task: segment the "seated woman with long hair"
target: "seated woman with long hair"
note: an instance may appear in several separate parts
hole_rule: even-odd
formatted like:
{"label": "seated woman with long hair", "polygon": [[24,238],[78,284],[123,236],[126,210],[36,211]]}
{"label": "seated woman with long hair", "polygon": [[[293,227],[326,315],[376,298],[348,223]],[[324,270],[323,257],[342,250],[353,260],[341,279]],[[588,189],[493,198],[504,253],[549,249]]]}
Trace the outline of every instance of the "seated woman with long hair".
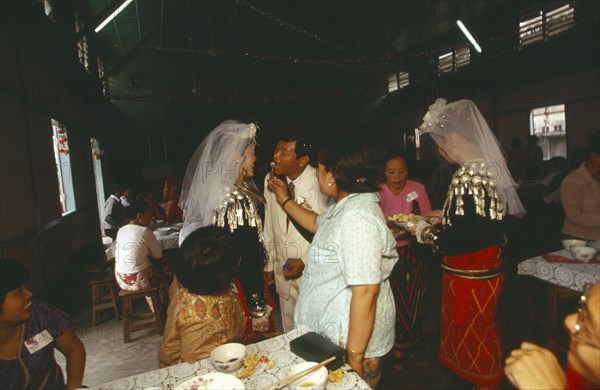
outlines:
{"label": "seated woman with long hair", "polygon": [[163,367],[183,362],[192,363],[208,356],[215,347],[228,342],[239,341],[244,337],[245,321],[242,305],[237,294],[230,286],[233,277],[236,260],[233,238],[225,229],[210,226],[197,229],[185,239],[175,259],[175,276],[170,289],[170,302],[167,313],[167,318],[163,340],[159,353],[159,365]]}

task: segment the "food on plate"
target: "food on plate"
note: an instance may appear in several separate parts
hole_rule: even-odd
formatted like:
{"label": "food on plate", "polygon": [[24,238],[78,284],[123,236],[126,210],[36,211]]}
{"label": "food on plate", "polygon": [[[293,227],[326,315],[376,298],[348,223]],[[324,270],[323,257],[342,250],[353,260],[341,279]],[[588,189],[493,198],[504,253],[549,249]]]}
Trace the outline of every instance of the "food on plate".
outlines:
{"label": "food on plate", "polygon": [[328,377],[328,381],[334,383],[341,383],[342,381],[343,375],[343,371],[341,368],[333,371],[329,371]]}
{"label": "food on plate", "polygon": [[411,214],[393,214],[389,215],[388,219],[393,222],[413,222],[415,223],[417,222],[422,218],[418,215],[414,214],[410,213]]}

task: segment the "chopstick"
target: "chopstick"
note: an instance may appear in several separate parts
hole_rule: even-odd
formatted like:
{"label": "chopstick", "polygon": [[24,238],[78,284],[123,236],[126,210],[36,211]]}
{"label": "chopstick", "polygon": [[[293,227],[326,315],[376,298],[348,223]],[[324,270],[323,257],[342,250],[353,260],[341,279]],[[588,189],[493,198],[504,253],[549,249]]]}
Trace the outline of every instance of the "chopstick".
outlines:
{"label": "chopstick", "polygon": [[336,356],[332,356],[316,365],[295,374],[289,375],[282,379],[276,382],[269,385],[266,389],[271,389],[278,390],[283,388],[299,380],[309,374],[328,364],[336,359]]}

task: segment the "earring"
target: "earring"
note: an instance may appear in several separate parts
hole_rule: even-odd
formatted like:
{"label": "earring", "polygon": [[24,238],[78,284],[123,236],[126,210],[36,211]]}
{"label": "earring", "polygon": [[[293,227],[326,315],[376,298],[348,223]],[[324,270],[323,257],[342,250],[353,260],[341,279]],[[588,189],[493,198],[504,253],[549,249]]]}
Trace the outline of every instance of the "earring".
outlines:
{"label": "earring", "polygon": [[328,183],[328,185],[327,183],[328,187],[331,187],[333,183]]}

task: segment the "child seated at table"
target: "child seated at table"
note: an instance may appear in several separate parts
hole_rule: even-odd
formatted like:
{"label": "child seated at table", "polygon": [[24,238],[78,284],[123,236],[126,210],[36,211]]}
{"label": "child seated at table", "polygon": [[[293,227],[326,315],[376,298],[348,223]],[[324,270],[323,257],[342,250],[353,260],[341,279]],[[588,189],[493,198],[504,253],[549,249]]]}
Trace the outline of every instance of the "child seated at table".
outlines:
{"label": "child seated at table", "polygon": [[245,329],[245,320],[242,305],[237,294],[231,287],[236,260],[235,256],[236,250],[230,234],[222,228],[210,226],[197,229],[184,240],[175,259],[175,277],[171,285],[169,293],[170,300],[162,345],[159,352],[159,366],[163,367],[185,362],[191,363],[207,357],[214,348],[225,343],[243,340]]}
{"label": "child seated at table", "polygon": [[[81,340],[74,333],[70,325],[69,317],[65,313],[53,306],[40,300],[32,299],[32,293],[25,287],[29,274],[27,268],[15,260],[0,258],[0,356],[0,388],[7,389],[65,389],[81,388],[84,372],[86,352]],[[61,368],[54,358],[55,348],[65,355],[67,364],[67,381],[66,386]]]}
{"label": "child seated at table", "polygon": [[129,222],[119,230],[116,239],[115,262],[115,277],[120,288],[124,290],[138,290],[158,286],[158,273],[149,260],[149,256],[158,260],[162,255],[162,250],[160,245],[149,226],[152,221],[152,212],[148,203],[141,201],[134,201],[125,211]]}

